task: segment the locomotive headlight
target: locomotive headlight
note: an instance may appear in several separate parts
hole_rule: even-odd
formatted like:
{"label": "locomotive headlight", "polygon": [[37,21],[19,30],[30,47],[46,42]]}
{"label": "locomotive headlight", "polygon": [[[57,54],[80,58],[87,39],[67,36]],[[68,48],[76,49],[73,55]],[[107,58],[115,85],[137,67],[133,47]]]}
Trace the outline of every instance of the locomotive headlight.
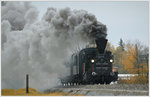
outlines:
{"label": "locomotive headlight", "polygon": [[113,59],[110,59],[111,64],[113,61]]}
{"label": "locomotive headlight", "polygon": [[94,59],[92,59],[91,62],[94,63]]}

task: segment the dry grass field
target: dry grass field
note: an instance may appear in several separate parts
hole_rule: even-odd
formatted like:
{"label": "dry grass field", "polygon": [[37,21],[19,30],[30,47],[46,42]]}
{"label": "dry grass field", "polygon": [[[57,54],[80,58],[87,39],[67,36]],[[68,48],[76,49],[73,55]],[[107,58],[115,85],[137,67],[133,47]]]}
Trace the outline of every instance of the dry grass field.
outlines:
{"label": "dry grass field", "polygon": [[29,91],[29,93],[26,93],[26,89],[2,89],[2,93],[1,91],[2,96],[82,96],[84,95],[78,94],[71,94],[64,92],[55,92],[45,93],[41,93],[37,91],[33,88],[30,88]]}

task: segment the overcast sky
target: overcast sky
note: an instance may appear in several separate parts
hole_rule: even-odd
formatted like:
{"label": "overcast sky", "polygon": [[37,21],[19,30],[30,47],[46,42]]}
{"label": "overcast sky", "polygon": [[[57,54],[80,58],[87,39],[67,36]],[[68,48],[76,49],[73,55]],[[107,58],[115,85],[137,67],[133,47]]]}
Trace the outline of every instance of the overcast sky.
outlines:
{"label": "overcast sky", "polygon": [[58,1],[56,2],[32,2],[32,4],[36,6],[38,9],[40,13],[38,18],[42,18],[43,15],[46,11],[48,7],[54,7],[59,9],[62,8],[69,7],[72,9],[79,9],[86,10],[90,13],[94,14],[97,18],[97,20],[101,22],[107,26],[108,30],[108,35],[107,37],[108,41],[112,43],[115,47],[118,46],[118,43],[121,37],[125,43],[126,42],[129,40],[133,41],[138,40],[142,42],[143,44],[148,46],[149,44],[149,15],[148,17],[149,13],[148,3],[147,1],[143,2],[139,1],[129,2],[115,2],[117,1],[105,2],[100,1],[94,2],[62,2]]}

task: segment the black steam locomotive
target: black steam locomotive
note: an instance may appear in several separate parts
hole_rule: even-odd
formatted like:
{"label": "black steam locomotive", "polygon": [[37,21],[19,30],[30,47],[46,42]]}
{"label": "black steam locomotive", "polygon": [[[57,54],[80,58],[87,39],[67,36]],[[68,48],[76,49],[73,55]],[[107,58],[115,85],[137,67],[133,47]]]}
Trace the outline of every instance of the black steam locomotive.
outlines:
{"label": "black steam locomotive", "polygon": [[80,84],[109,84],[113,81],[117,81],[118,77],[118,73],[117,68],[114,68],[112,64],[113,62],[113,56],[111,52],[106,50],[105,49],[107,41],[107,39],[103,38],[99,38],[97,39],[96,40],[97,48],[87,48],[83,49],[79,52],[78,53],[74,53],[71,58],[70,72],[70,76],[68,76],[65,78],[61,79],[61,83],[66,85],[71,84],[69,85]]}

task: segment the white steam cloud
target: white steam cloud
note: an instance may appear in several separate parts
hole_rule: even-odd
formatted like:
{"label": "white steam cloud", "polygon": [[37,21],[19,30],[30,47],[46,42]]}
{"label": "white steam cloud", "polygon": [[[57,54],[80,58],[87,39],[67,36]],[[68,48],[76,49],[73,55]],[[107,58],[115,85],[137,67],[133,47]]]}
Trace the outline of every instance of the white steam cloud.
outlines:
{"label": "white steam cloud", "polygon": [[[84,47],[89,41],[93,41],[94,38],[99,37],[106,37],[106,26],[97,21],[96,17],[94,15],[90,14],[86,11],[82,10],[72,10],[68,8],[61,9],[59,10],[55,8],[48,8],[42,19],[43,20],[38,20],[38,11],[36,7],[32,6],[30,2],[9,2],[9,1],[2,4],[2,21],[1,25],[2,29],[2,88],[25,88],[25,75],[29,73],[30,81],[30,87],[37,88],[35,89],[42,90],[47,89],[52,87],[58,85],[59,81],[59,76],[66,76],[69,72],[68,68],[64,65],[65,61],[69,58],[74,50],[79,46]],[[99,30],[93,33],[91,30],[93,28]]]}

